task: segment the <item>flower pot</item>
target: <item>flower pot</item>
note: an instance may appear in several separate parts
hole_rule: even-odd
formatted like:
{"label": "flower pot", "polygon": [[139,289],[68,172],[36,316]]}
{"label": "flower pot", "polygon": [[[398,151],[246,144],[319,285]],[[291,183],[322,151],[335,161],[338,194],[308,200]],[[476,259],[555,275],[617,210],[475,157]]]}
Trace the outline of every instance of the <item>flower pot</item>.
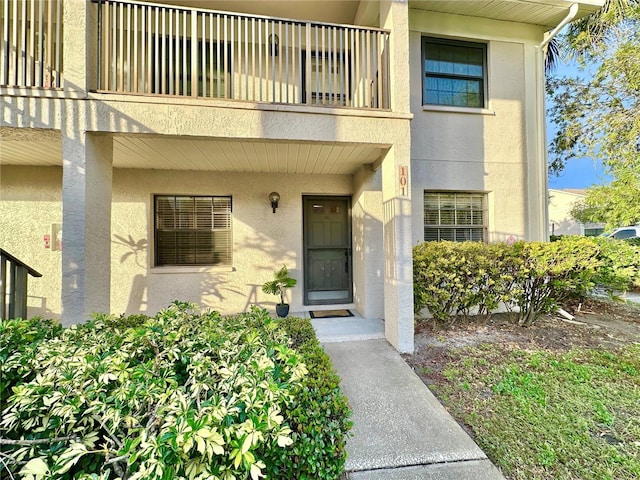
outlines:
{"label": "flower pot", "polygon": [[283,318],[287,317],[287,316],[289,312],[289,304],[277,304],[276,307],[276,312],[278,316],[279,317]]}

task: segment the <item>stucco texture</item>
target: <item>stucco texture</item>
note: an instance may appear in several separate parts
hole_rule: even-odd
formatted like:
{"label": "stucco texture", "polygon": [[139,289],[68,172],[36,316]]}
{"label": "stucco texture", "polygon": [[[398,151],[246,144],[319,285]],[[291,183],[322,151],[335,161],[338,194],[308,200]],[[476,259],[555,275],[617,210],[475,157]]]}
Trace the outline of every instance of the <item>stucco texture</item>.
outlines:
{"label": "stucco texture", "polygon": [[1,247],[43,275],[39,278],[28,277],[28,316],[41,316],[49,318],[59,318],[61,309],[61,251],[45,248],[44,235],[51,235],[51,224],[62,222],[61,188],[62,169],[55,167],[26,167],[0,166],[0,243]]}
{"label": "stucco texture", "polygon": [[[192,301],[226,313],[244,311],[253,303],[272,309],[276,298],[262,293],[260,286],[272,277],[273,270],[285,263],[300,284],[290,291],[291,310],[301,310],[303,293],[302,266],[302,194],[352,195],[354,177],[346,175],[287,175],[115,169],[113,173],[111,220],[111,313],[154,313],[173,300]],[[60,252],[45,249],[42,238],[49,230],[51,223],[62,221],[61,195],[62,169],[57,167],[30,167],[4,166],[1,170],[0,228],[3,248],[18,256],[43,274],[42,278],[29,280],[29,314],[57,318],[61,312],[60,298],[61,262]],[[231,195],[233,204],[233,267],[153,267],[153,194]],[[271,209],[267,195],[274,190],[280,192],[281,200],[275,215]],[[372,297],[382,299],[382,287],[378,285],[380,291],[370,290]],[[358,259],[353,256],[360,269],[365,258]],[[363,241],[353,240],[364,248]]]}
{"label": "stucco texture", "polygon": [[[412,140],[411,146],[413,202],[413,242],[417,243],[423,240],[423,194],[424,190],[475,192],[487,193],[489,241],[502,241],[509,238],[532,239],[529,230],[530,214],[528,207],[536,201],[529,192],[532,170],[531,165],[536,162],[535,130],[527,127],[535,124],[536,107],[534,83],[529,80],[535,70],[533,50],[543,33],[534,27],[444,14],[425,15],[424,12],[411,11],[410,51],[411,55],[411,109],[415,116],[411,124]],[[422,103],[422,36],[439,36],[474,42],[484,42],[487,46],[487,103],[484,109],[429,108]]]}

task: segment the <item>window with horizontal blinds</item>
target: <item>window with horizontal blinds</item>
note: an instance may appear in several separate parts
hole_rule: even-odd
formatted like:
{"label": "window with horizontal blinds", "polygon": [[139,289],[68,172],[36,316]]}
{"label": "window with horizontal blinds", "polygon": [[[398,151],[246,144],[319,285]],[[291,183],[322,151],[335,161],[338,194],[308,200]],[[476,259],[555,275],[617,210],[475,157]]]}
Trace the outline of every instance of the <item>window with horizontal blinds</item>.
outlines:
{"label": "window with horizontal blinds", "polygon": [[154,199],[155,225],[155,266],[176,265],[232,265],[232,227],[231,218],[232,206],[231,197],[158,195]]}
{"label": "window with horizontal blinds", "polygon": [[486,209],[486,195],[482,193],[448,192],[432,192],[424,191],[424,241],[438,241],[442,240],[455,241],[486,241],[487,220]]}

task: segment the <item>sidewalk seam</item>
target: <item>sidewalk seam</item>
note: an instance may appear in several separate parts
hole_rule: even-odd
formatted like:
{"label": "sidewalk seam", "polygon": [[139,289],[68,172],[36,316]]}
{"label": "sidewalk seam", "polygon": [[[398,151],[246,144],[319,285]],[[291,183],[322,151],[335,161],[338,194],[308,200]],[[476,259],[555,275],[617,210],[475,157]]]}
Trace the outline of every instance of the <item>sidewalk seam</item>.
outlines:
{"label": "sidewalk seam", "polygon": [[424,466],[440,465],[459,464],[467,462],[486,461],[490,461],[488,457],[484,456],[485,457],[472,458],[455,460],[443,461],[437,461],[425,463],[419,463],[385,467],[379,467],[371,468],[360,470],[348,470],[343,473],[347,474],[351,473],[368,472],[400,469]]}

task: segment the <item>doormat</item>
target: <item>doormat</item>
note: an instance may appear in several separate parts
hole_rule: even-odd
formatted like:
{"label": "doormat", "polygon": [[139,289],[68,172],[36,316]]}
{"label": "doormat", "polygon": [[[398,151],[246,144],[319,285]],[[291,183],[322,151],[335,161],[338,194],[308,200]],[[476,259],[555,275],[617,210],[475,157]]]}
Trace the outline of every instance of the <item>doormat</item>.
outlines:
{"label": "doormat", "polygon": [[309,311],[311,318],[326,318],[347,317],[353,317],[353,313],[349,310],[345,309],[338,310],[327,310]]}

